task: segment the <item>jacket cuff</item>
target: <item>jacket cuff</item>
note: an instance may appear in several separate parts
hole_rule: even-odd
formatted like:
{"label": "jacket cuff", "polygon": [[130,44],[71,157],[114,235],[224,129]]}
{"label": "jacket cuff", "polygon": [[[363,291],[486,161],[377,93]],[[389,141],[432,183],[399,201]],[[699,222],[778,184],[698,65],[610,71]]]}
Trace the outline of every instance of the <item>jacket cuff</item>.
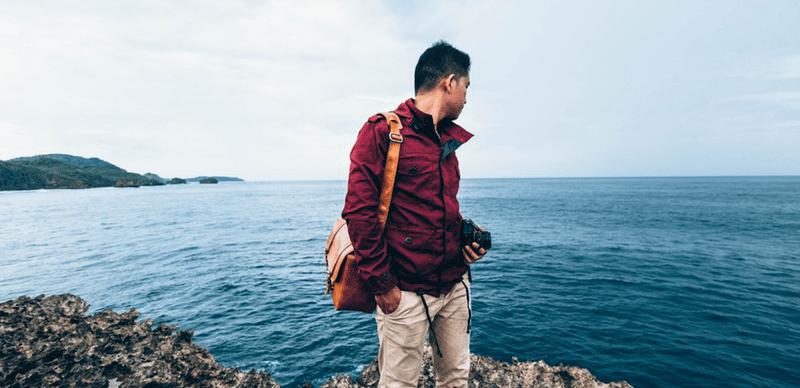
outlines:
{"label": "jacket cuff", "polygon": [[382,274],[377,276],[370,276],[366,279],[366,283],[369,290],[373,295],[380,295],[388,293],[389,291],[397,285],[397,280],[395,276],[390,272],[386,272]]}

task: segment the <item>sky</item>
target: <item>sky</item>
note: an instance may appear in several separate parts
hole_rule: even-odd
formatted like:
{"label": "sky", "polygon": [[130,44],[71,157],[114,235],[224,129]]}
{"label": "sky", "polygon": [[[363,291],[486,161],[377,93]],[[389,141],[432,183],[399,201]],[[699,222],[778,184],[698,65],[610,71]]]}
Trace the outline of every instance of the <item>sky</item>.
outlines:
{"label": "sky", "polygon": [[393,109],[413,94],[413,70],[420,53],[441,38],[472,56],[471,82],[464,111],[457,122],[476,136],[457,151],[463,178],[800,175],[800,1],[636,1],[229,1],[55,1],[1,0],[0,5],[0,160],[51,153],[100,158],[134,173],[156,173],[164,178],[210,175],[236,176],[249,181],[347,179],[350,150],[361,126],[372,114]]}

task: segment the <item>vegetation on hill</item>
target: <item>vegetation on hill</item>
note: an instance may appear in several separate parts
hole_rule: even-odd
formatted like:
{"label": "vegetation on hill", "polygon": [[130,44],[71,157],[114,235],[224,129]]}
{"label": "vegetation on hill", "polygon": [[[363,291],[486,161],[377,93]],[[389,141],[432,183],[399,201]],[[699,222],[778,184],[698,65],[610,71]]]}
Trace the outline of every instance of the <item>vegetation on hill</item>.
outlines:
{"label": "vegetation on hill", "polygon": [[8,161],[11,162],[24,162],[45,159],[51,159],[74,166],[83,168],[86,167],[111,167],[115,168],[117,167],[96,157],[90,158],[86,158],[64,154],[45,154],[47,155],[42,155],[27,157],[19,157]]}
{"label": "vegetation on hill", "polygon": [[131,173],[112,164],[97,158],[85,158],[60,154],[51,154],[13,159],[0,163],[0,190],[68,189],[74,189],[104,187],[113,187],[120,181],[130,181],[143,186],[162,185],[162,182],[150,179],[138,174]]}
{"label": "vegetation on hill", "polygon": [[143,176],[150,179],[157,180],[162,182],[167,183],[168,179],[163,178],[156,174],[148,172],[149,173],[145,173]]}
{"label": "vegetation on hill", "polygon": [[[49,154],[29,157],[22,157],[5,161],[0,161],[0,191],[7,190],[66,189],[76,189],[102,187],[128,187],[151,186],[191,182],[198,182],[209,177],[200,177],[184,180],[179,178],[175,178],[169,181],[152,173],[142,175],[129,172],[112,164],[98,158],[86,158],[63,154]],[[243,181],[238,178],[224,177],[211,177],[220,181]]]}

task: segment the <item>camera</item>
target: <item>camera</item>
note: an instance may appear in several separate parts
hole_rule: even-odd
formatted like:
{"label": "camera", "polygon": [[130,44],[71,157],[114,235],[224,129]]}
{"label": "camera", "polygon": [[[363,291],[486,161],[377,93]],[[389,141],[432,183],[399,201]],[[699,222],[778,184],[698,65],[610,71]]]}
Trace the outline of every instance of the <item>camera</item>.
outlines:
{"label": "camera", "polygon": [[485,230],[481,231],[476,224],[469,219],[464,219],[462,225],[461,242],[465,245],[470,245],[474,242],[477,242],[481,248],[487,249],[491,248],[491,233]]}

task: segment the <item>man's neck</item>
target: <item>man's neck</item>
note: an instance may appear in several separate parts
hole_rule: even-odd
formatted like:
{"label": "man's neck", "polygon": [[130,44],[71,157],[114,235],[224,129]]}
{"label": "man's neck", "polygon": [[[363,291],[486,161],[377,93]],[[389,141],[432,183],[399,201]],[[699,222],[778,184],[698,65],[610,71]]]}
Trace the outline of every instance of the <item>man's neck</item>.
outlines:
{"label": "man's neck", "polygon": [[435,131],[439,136],[438,129],[438,124],[444,117],[444,107],[441,94],[435,93],[423,93],[415,96],[415,106],[424,113],[431,115]]}

